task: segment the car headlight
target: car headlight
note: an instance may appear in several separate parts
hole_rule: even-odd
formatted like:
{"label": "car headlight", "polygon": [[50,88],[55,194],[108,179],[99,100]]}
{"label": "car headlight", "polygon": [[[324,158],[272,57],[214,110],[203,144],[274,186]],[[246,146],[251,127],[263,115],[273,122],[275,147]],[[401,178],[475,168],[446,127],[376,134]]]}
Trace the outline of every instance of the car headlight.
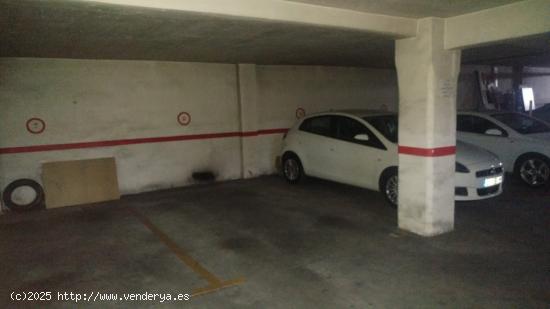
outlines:
{"label": "car headlight", "polygon": [[455,172],[462,173],[469,173],[470,171],[466,166],[458,162],[455,162]]}

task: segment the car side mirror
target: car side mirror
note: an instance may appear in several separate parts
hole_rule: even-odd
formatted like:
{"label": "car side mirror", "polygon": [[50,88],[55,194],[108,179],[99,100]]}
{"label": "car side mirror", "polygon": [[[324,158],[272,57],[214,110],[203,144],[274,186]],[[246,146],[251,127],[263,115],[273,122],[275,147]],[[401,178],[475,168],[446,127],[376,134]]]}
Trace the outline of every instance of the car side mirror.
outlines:
{"label": "car side mirror", "polygon": [[369,136],[366,134],[358,134],[354,136],[355,141],[356,140],[363,141],[367,141],[369,140]]}
{"label": "car side mirror", "polygon": [[493,128],[494,129],[489,129],[485,131],[486,136],[487,135],[498,136],[502,136],[503,134],[503,132],[501,130]]}

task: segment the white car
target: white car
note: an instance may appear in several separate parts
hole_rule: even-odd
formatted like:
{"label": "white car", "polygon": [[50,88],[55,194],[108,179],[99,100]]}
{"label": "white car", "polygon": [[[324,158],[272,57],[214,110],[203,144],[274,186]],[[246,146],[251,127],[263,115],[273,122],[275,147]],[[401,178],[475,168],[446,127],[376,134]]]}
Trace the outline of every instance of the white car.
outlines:
{"label": "white car", "polygon": [[[397,115],[386,112],[358,111],[328,112],[310,115],[298,121],[285,135],[281,155],[283,175],[289,183],[297,183],[303,175],[307,175],[375,190],[381,191],[392,205],[397,205],[397,174],[398,170]],[[502,191],[503,171],[502,163],[496,156],[485,150],[461,142],[457,146],[457,161],[455,171],[455,200],[473,200],[487,198],[499,195]]]}
{"label": "white car", "polygon": [[457,119],[457,139],[482,147],[496,154],[502,159],[507,172],[513,173],[529,186],[538,187],[548,184],[550,176],[550,124],[520,113],[508,112],[494,112],[459,112]]}
{"label": "white car", "polygon": [[543,106],[534,110],[533,111],[532,115],[537,118],[541,120],[545,121],[548,123],[550,123],[550,104],[547,104]]}

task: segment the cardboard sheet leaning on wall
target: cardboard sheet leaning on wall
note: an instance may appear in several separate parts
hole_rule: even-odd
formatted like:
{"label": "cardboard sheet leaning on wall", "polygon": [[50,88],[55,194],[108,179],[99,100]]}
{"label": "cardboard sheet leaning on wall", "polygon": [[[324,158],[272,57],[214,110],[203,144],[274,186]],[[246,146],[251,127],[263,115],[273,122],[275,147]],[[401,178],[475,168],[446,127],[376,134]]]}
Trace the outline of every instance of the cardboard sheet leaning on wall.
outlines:
{"label": "cardboard sheet leaning on wall", "polygon": [[119,199],[120,195],[117,176],[116,163],[115,158],[101,158],[99,159],[91,159],[70,161],[50,162],[42,164],[42,178],[46,199],[46,208],[54,208],[99,202]]}

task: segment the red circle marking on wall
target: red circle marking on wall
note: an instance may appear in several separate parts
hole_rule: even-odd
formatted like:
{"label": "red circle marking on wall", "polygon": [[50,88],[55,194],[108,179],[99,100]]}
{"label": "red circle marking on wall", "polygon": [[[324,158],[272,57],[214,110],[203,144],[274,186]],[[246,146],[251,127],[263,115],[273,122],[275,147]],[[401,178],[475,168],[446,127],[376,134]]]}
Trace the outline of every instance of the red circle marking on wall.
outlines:
{"label": "red circle marking on wall", "polygon": [[297,108],[295,114],[297,119],[299,119],[303,118],[306,114],[305,109],[304,109],[300,107],[301,108]]}
{"label": "red circle marking on wall", "polygon": [[187,126],[191,121],[191,117],[189,113],[185,112],[182,112],[178,114],[177,119],[179,124],[183,126]]}
{"label": "red circle marking on wall", "polygon": [[28,131],[29,132],[33,134],[39,134],[43,132],[45,130],[46,126],[44,120],[34,117],[36,118],[30,118],[26,123],[26,127]]}

